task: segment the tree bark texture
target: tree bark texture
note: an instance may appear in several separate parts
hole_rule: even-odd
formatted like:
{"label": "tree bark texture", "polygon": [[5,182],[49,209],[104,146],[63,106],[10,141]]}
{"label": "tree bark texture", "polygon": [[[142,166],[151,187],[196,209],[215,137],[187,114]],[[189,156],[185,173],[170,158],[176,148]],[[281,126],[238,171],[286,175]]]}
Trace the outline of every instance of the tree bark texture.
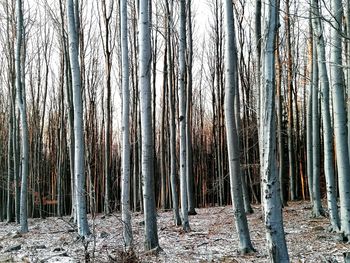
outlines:
{"label": "tree bark texture", "polygon": [[150,250],[158,247],[158,239],[156,215],[156,210],[154,184],[154,170],[153,163],[154,153],[152,129],[152,113],[151,96],[150,73],[151,54],[150,37],[149,12],[149,0],[140,0],[139,23],[139,75],[140,97],[141,123],[141,149],[141,165],[143,184],[143,197],[144,209],[145,231],[145,240],[144,242],[145,250]]}

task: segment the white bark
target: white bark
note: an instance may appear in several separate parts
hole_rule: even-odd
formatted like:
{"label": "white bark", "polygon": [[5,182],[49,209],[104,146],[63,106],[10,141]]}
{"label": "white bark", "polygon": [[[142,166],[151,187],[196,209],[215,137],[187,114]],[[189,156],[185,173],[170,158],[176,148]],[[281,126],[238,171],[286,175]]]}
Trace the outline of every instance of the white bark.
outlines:
{"label": "white bark", "polygon": [[139,78],[140,96],[141,118],[141,137],[142,143],[141,166],[143,181],[143,197],[144,209],[145,231],[145,243],[144,241],[145,250],[149,250],[158,247],[158,239],[156,215],[156,210],[154,186],[154,169],[153,164],[154,154],[152,128],[152,113],[151,96],[150,73],[151,54],[150,37],[149,12],[149,0],[140,0],[139,25]]}
{"label": "white bark", "polygon": [[74,13],[73,0],[67,0],[67,16],[68,26],[69,46],[69,50],[71,69],[72,77],[73,93],[74,115],[74,140],[75,144],[74,159],[74,178],[75,182],[74,183],[76,203],[76,211],[79,236],[86,236],[90,234],[90,232],[87,220],[86,206],[85,175],[85,167],[84,136],[83,113],[81,89],[81,81],[79,60],[78,47],[78,39],[77,37],[78,33],[76,27],[75,19],[79,15]]}
{"label": "white bark", "polygon": [[263,57],[263,76],[261,92],[261,97],[260,126],[261,142],[260,155],[262,159],[260,160],[261,170],[262,192],[264,211],[264,219],[266,230],[267,243],[271,262],[289,262],[289,258],[284,233],[281,202],[280,195],[280,184],[278,177],[276,162],[275,114],[275,55],[274,57],[276,32],[278,24],[278,12],[276,0],[270,0],[265,6],[266,20]]}
{"label": "white bark", "polygon": [[[340,208],[340,220],[341,230],[345,237],[349,238],[350,234],[350,174],[349,151],[347,143],[348,136],[346,127],[347,123],[345,105],[345,99],[344,95],[345,89],[344,75],[342,65],[342,40],[341,36],[343,13],[342,0],[332,0],[331,10],[333,15],[331,33],[332,37],[331,54],[331,67],[333,99],[334,119],[334,128],[336,149],[338,177]],[[334,185],[327,185],[327,191],[335,192]],[[328,188],[332,186],[332,190]]]}
{"label": "white bark", "polygon": [[29,162],[29,145],[28,126],[27,122],[26,101],[24,78],[24,70],[22,61],[23,39],[23,18],[22,1],[20,0],[16,0],[17,26],[17,38],[15,59],[16,77],[17,99],[17,104],[19,108],[20,112],[20,117],[22,128],[22,177],[20,199],[20,220],[21,232],[28,232],[28,219],[27,202],[28,182],[28,178],[29,170],[28,172]]}
{"label": "white bark", "polygon": [[314,36],[314,41],[316,42],[317,50],[317,62],[320,75],[319,76],[321,87],[321,111],[323,126],[324,148],[324,170],[326,181],[328,207],[330,215],[331,227],[335,230],[339,230],[339,219],[337,209],[337,204],[334,179],[334,169],[333,162],[334,164],[333,153],[331,120],[329,100],[329,82],[326,64],[325,46],[320,14],[319,8],[320,9],[318,0],[312,0],[311,7],[311,12],[313,15],[312,21]]}
{"label": "white bark", "polygon": [[121,170],[122,176],[122,187],[121,200],[122,210],[123,232],[124,241],[126,246],[129,247],[132,243],[132,229],[131,225],[130,202],[130,152],[129,129],[129,103],[130,99],[129,90],[129,72],[128,49],[128,42],[127,9],[127,0],[122,0],[121,3],[120,13],[121,21],[121,37],[122,67],[122,101],[123,105],[122,116],[122,153],[121,157],[122,161],[122,166]]}
{"label": "white bark", "polygon": [[[346,41],[346,62],[349,66],[350,62],[350,0],[346,0],[346,15],[345,13],[346,21],[346,34],[348,38]],[[347,117],[349,121],[350,118],[350,67],[346,67],[346,77],[347,97]],[[348,128],[348,150],[350,153],[350,122],[348,121],[347,130]],[[349,157],[350,159],[350,155],[349,153]]]}
{"label": "white bark", "polygon": [[180,0],[179,30],[179,64],[178,81],[179,85],[178,89],[179,105],[179,120],[180,142],[180,183],[181,205],[182,226],[185,231],[189,231],[190,229],[188,217],[187,186],[186,165],[186,103],[185,81],[186,71],[186,63],[185,59],[186,51],[186,0]]}
{"label": "white bark", "polygon": [[226,44],[225,75],[226,79],[225,84],[225,102],[224,106],[227,138],[227,142],[229,161],[230,183],[231,195],[233,206],[236,228],[239,238],[239,248],[242,253],[247,253],[254,250],[251,243],[247,220],[245,212],[242,194],[242,190],[239,141],[236,124],[235,101],[235,94],[237,90],[238,79],[237,58],[236,41],[234,29],[233,11],[232,0],[225,0],[225,30],[227,39]]}

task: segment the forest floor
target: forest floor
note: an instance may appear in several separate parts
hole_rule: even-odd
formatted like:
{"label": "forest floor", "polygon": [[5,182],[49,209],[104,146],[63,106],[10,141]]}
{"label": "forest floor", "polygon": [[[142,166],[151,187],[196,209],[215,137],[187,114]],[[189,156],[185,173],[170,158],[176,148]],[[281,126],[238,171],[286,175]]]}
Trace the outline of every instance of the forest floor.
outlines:
{"label": "forest floor", "polygon": [[[18,225],[12,224],[0,223],[0,262],[84,262],[86,257],[89,262],[231,262],[268,262],[268,252],[266,247],[265,232],[262,220],[260,206],[253,206],[255,212],[248,216],[252,242],[257,252],[246,255],[240,255],[238,248],[237,236],[233,220],[232,206],[221,207],[203,208],[196,210],[198,214],[190,217],[191,232],[185,234],[181,228],[173,225],[172,211],[158,213],[158,227],[159,241],[162,251],[157,253],[143,252],[143,218],[141,213],[134,213],[132,218],[134,239],[135,246],[133,255],[123,253],[122,225],[119,214],[114,214],[106,217],[99,215],[93,220],[89,221],[95,238],[91,239],[88,246],[84,249],[84,242],[78,239],[76,233],[67,218],[29,219],[29,234],[18,234]],[[343,262],[343,252],[350,252],[350,245],[338,241],[336,234],[327,232],[328,218],[311,218],[311,208],[308,202],[290,202],[288,206],[284,208],[284,217],[286,237],[290,256],[292,262]]]}

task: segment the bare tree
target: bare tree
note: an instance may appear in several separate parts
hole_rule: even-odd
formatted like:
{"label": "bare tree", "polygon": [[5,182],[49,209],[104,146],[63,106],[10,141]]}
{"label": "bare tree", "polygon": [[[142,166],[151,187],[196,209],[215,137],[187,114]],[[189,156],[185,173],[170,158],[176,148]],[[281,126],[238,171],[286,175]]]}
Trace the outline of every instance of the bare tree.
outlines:
{"label": "bare tree", "polygon": [[179,48],[178,52],[179,59],[178,86],[179,108],[179,120],[180,142],[180,184],[181,204],[181,208],[182,224],[184,231],[189,231],[190,229],[188,218],[187,186],[186,161],[187,161],[186,156],[186,95],[185,87],[186,67],[185,55],[186,55],[186,0],[180,0],[179,28]]}
{"label": "bare tree", "polygon": [[7,222],[11,222],[14,220],[13,199],[14,190],[15,182],[15,165],[16,165],[13,152],[15,151],[17,144],[14,137],[15,134],[16,122],[15,114],[16,110],[15,93],[15,89],[13,81],[14,76],[13,65],[14,67],[13,58],[14,60],[13,51],[13,39],[10,34],[11,30],[10,8],[9,1],[6,1],[6,17],[7,15],[6,24],[6,36],[7,40],[6,45],[8,60],[8,84],[9,104],[10,110],[9,114],[8,135],[8,142],[7,169],[8,173],[7,178],[7,209],[6,207]]}
{"label": "bare tree", "polygon": [[122,119],[122,188],[122,194],[121,199],[122,209],[123,231],[124,241],[126,246],[130,246],[132,243],[132,230],[131,226],[130,203],[130,155],[129,126],[129,103],[130,99],[129,92],[129,69],[128,46],[127,6],[127,0],[122,0],[121,3],[120,13],[121,19],[121,35],[122,67],[122,87],[123,97],[122,104],[123,102]]}
{"label": "bare tree", "polygon": [[111,87],[112,56],[113,43],[112,41],[111,22],[113,11],[114,1],[110,1],[109,5],[107,8],[106,0],[102,0],[101,3],[103,25],[103,29],[100,29],[104,36],[102,37],[103,47],[105,59],[105,75],[104,77],[106,93],[106,107],[105,111],[106,115],[105,122],[105,138],[104,171],[104,183],[105,187],[104,192],[104,210],[105,214],[109,214],[111,209],[110,207],[111,191],[111,155],[112,133],[112,120],[111,116],[112,112],[111,98],[112,100]]}
{"label": "bare tree", "polygon": [[261,87],[260,130],[261,141],[260,158],[261,173],[264,220],[266,231],[267,243],[271,262],[289,262],[289,258],[284,233],[280,192],[280,184],[277,171],[276,162],[275,119],[275,54],[276,32],[278,24],[278,18],[279,12],[276,0],[270,0],[265,7],[266,18],[265,25],[265,36],[263,44],[263,63],[262,65],[263,71]]}
{"label": "bare tree", "polygon": [[24,64],[24,60],[25,52],[23,43],[24,33],[23,13],[22,4],[22,0],[17,0],[16,3],[17,25],[17,38],[15,58],[16,76],[17,98],[17,104],[19,108],[20,112],[20,116],[22,128],[22,180],[21,185],[20,208],[20,218],[21,232],[28,232],[28,213],[27,202],[29,165],[29,145],[28,130],[27,117],[26,100],[25,85],[24,81],[25,77]]}
{"label": "bare tree", "polygon": [[187,9],[188,31],[188,45],[187,60],[188,64],[187,69],[187,81],[186,104],[186,165],[187,188],[188,202],[188,213],[191,215],[196,215],[195,207],[194,188],[193,160],[192,141],[192,97],[193,75],[192,73],[193,69],[193,40],[192,17],[192,0],[187,0]]}
{"label": "bare tree", "polygon": [[[323,34],[323,28],[321,22],[319,0],[312,0],[310,8],[311,8],[314,39],[317,56],[314,60],[315,65],[313,70],[315,75],[316,66],[318,69],[322,96],[321,97],[321,113],[323,126],[324,156],[324,171],[327,187],[327,201],[330,214],[331,224],[331,228],[336,231],[339,227],[339,219],[337,209],[337,204],[335,192],[334,165],[333,153],[331,120],[329,100],[329,82],[326,64],[325,43]],[[313,174],[314,179],[314,193],[313,202],[321,202],[316,199],[315,192],[315,187],[319,187],[318,182],[315,183],[315,174]],[[323,212],[319,203],[317,212],[314,208],[314,215],[321,215]],[[315,79],[313,79],[313,85],[316,85]],[[317,62],[315,61],[317,57]]]}
{"label": "bare tree", "polygon": [[[313,108],[313,83],[310,78],[307,101],[306,117],[307,115],[306,126],[307,132],[306,136],[307,160],[307,174],[309,194],[310,200],[313,204],[313,192],[312,188],[313,182],[313,166],[312,162],[313,158],[313,149],[312,144],[313,138],[312,134],[313,134],[312,120]],[[313,50],[313,41],[312,30],[311,19],[310,21],[309,30],[310,35],[308,41],[308,66],[309,78],[313,76],[312,72],[314,51]]]}
{"label": "bare tree", "polygon": [[312,192],[313,216],[318,217],[324,214],[321,201],[320,184],[320,135],[319,112],[319,68],[317,62],[317,51],[314,46],[313,59],[312,82]]}
{"label": "bare tree", "polygon": [[[341,35],[342,30],[343,8],[342,0],[333,0],[331,5],[332,19],[332,24],[331,35],[333,41],[331,47],[331,73],[332,77],[331,81],[333,93],[334,125],[334,129],[336,149],[337,163],[340,206],[340,218],[341,230],[348,241],[350,238],[350,194],[349,190],[350,186],[350,174],[349,151],[347,143],[348,136],[347,133],[347,126],[346,105],[344,96],[345,92],[344,72],[342,65],[342,39]],[[327,185],[327,191],[329,191],[329,185]]]}
{"label": "bare tree", "polygon": [[76,19],[79,17],[74,8],[73,0],[67,0],[67,15],[68,25],[69,47],[69,54],[71,67],[73,90],[74,118],[74,135],[75,147],[74,158],[75,162],[74,166],[75,176],[74,178],[75,182],[76,208],[78,228],[78,232],[80,236],[86,236],[90,234],[90,232],[87,220],[85,189],[85,161],[83,123],[83,113],[81,89],[81,80],[78,49],[78,35],[76,23],[77,23]]}
{"label": "bare tree", "polygon": [[178,198],[176,180],[176,138],[175,115],[175,92],[173,78],[173,73],[174,69],[173,56],[171,43],[171,39],[173,28],[173,22],[172,18],[173,12],[173,0],[170,0],[171,5],[169,5],[169,0],[165,0],[166,7],[168,19],[167,20],[167,42],[168,50],[167,48],[168,68],[167,66],[168,74],[168,87],[169,91],[168,93],[170,112],[170,118],[169,123],[170,129],[170,179],[171,189],[172,203],[173,213],[175,225],[180,225],[181,223],[178,204]]}
{"label": "bare tree", "polygon": [[294,93],[293,84],[293,62],[291,41],[290,14],[289,7],[290,3],[289,0],[286,0],[285,5],[286,8],[285,13],[286,40],[287,42],[287,75],[288,97],[288,130],[287,128],[288,136],[288,149],[289,171],[289,186],[290,198],[293,202],[297,197],[296,188],[296,167],[294,147],[293,121],[293,91]]}
{"label": "bare tree", "polygon": [[141,154],[142,162],[143,192],[144,213],[145,225],[145,238],[144,245],[146,250],[157,248],[159,246],[158,241],[155,198],[154,185],[154,170],[153,163],[154,153],[152,127],[152,115],[151,96],[150,73],[150,62],[151,56],[150,35],[149,12],[149,0],[140,0],[139,21],[139,64],[140,70],[139,75],[140,97],[141,124],[142,156]]}
{"label": "bare tree", "polygon": [[237,131],[236,122],[237,115],[236,112],[237,108],[234,107],[235,103],[236,93],[238,89],[237,85],[238,83],[237,55],[236,42],[236,38],[234,28],[232,0],[227,0],[224,2],[225,6],[225,27],[227,40],[226,47],[226,61],[225,70],[226,74],[225,101],[225,115],[226,125],[227,141],[229,160],[230,184],[236,227],[237,232],[239,236],[239,246],[242,253],[248,253],[255,250],[254,249],[251,243],[247,220],[245,212],[242,194],[242,189],[240,161],[240,156],[239,139]]}

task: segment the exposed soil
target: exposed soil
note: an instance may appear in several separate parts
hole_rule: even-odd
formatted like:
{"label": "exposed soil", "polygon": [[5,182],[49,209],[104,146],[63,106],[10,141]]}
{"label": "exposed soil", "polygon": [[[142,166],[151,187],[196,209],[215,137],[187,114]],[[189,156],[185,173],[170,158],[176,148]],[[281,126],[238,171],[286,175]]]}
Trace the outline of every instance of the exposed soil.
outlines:
{"label": "exposed soil", "polygon": [[[104,217],[100,214],[94,219],[89,221],[95,238],[91,238],[88,242],[79,240],[77,235],[67,217],[63,218],[29,219],[30,232],[26,234],[18,234],[18,225],[12,224],[0,223],[0,262],[83,262],[88,259],[92,262],[134,262],[138,261],[143,262],[268,262],[268,253],[266,247],[265,233],[261,215],[260,206],[253,206],[255,212],[248,216],[250,230],[253,244],[257,252],[244,256],[239,254],[237,243],[237,237],[233,221],[233,212],[231,206],[225,207],[204,208],[196,210],[198,214],[190,217],[191,232],[185,234],[181,228],[173,225],[172,212],[159,212],[158,219],[158,227],[159,241],[162,251],[158,253],[143,251],[143,233],[142,214],[138,213],[133,214],[134,253],[123,253],[122,225],[119,213]],[[292,262],[344,262],[343,253],[350,252],[350,245],[337,241],[337,234],[327,232],[328,218],[311,218],[311,211],[309,203],[303,202],[290,202],[288,207],[284,208],[284,216],[286,237],[290,256]]]}

